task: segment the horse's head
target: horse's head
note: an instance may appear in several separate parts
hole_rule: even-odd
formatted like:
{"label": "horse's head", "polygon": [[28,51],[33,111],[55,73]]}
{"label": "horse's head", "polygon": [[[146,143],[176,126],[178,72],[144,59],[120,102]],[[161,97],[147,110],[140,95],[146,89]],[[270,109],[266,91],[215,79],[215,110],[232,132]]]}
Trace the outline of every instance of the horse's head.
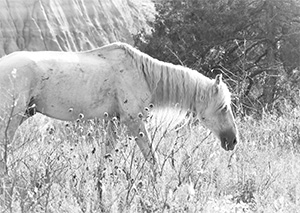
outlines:
{"label": "horse's head", "polygon": [[207,93],[206,98],[202,98],[198,99],[197,104],[198,110],[198,116],[202,123],[209,129],[220,139],[222,148],[226,150],[233,150],[237,143],[238,137],[238,132],[232,111],[231,106],[231,100],[230,93],[227,87],[223,81],[222,83],[222,75],[217,75],[215,80],[213,84],[207,89]]}

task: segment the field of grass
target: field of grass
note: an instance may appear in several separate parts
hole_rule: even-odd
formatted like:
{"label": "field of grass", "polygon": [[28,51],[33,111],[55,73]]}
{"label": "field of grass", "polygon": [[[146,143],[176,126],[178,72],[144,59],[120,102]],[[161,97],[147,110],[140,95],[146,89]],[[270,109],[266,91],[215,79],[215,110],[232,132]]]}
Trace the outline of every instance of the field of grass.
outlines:
{"label": "field of grass", "polygon": [[163,137],[156,135],[155,140],[160,167],[160,174],[155,178],[147,162],[145,162],[138,148],[134,142],[126,137],[124,127],[118,130],[119,142],[111,155],[104,155],[105,149],[104,143],[107,139],[107,132],[100,121],[94,121],[83,123],[73,123],[57,122],[38,115],[36,119],[30,119],[22,125],[14,141],[9,147],[9,175],[0,179],[0,212],[52,212],[66,213],[97,212],[210,212],[214,213],[249,212],[299,212],[300,206],[300,111],[296,110],[279,118],[265,114],[261,120],[256,120],[250,117],[246,117],[237,120],[240,133],[240,140],[235,150],[231,152],[224,151],[214,136],[201,127],[194,127],[190,130],[166,133]]}

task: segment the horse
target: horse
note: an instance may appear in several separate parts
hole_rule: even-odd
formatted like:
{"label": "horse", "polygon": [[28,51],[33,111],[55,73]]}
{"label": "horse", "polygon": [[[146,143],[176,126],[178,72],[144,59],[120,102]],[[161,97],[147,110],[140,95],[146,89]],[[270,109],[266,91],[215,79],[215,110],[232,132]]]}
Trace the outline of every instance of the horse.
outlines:
{"label": "horse", "polygon": [[49,117],[65,121],[74,121],[78,119],[86,120],[95,118],[102,119],[110,119],[115,118],[127,127],[127,135],[133,136],[144,157],[154,165],[155,161],[149,135],[145,126],[145,116],[152,109],[175,109],[183,113],[192,113],[210,130],[220,139],[222,148],[226,150],[233,150],[238,140],[238,132],[231,106],[231,93],[222,79],[222,75],[217,75],[215,79],[211,79],[190,68],[160,61],[140,51],[126,43],[116,42],[93,50],[77,52],[41,51],[36,52],[20,51],[9,54],[0,59],[0,158],[7,160],[6,152],[7,144],[12,141],[17,128],[29,117],[37,113],[41,113]]}

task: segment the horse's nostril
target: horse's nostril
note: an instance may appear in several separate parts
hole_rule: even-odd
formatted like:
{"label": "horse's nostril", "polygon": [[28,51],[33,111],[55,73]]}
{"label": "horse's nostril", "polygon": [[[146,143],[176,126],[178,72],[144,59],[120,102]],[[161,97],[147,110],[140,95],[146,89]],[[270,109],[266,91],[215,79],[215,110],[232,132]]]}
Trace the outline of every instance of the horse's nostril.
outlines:
{"label": "horse's nostril", "polygon": [[236,145],[237,144],[237,140],[235,138],[233,141],[233,145]]}

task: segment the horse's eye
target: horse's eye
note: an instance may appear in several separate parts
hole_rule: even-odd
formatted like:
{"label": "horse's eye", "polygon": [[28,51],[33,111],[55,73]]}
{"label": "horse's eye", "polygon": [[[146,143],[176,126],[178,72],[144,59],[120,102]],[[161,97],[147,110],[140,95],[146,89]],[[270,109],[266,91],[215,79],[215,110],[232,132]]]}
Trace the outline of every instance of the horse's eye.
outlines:
{"label": "horse's eye", "polygon": [[226,104],[222,109],[221,111],[224,113],[228,111],[228,106]]}

